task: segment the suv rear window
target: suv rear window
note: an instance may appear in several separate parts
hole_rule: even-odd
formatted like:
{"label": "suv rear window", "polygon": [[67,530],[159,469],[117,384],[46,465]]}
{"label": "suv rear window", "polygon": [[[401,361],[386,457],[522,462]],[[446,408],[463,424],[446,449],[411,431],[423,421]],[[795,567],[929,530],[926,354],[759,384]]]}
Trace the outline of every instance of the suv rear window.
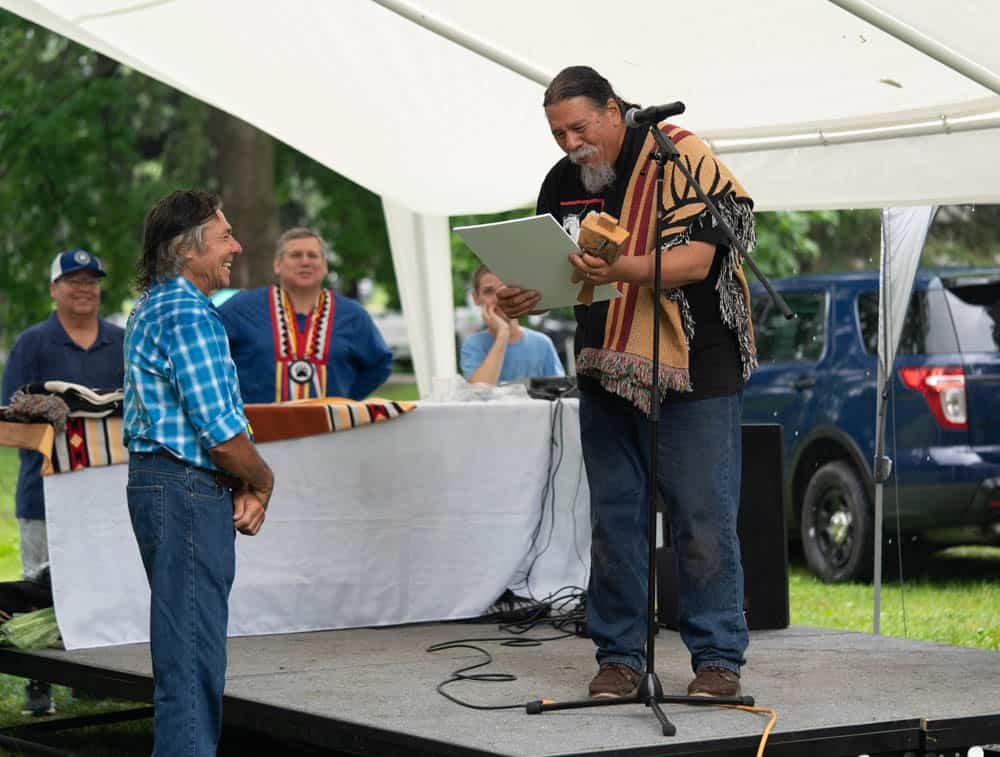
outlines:
{"label": "suv rear window", "polygon": [[[949,288],[914,291],[906,313],[899,344],[898,355],[927,355],[962,352],[996,352],[1000,343],[1000,284],[979,284]],[[866,292],[858,296],[858,315],[866,350],[871,354],[877,353],[878,297],[877,292]]]}
{"label": "suv rear window", "polygon": [[752,304],[753,322],[759,362],[814,362],[819,360],[824,351],[826,338],[826,296],[825,292],[783,293],[782,297],[798,318],[787,321],[768,296],[755,297]]}
{"label": "suv rear window", "polygon": [[947,291],[947,296],[962,352],[1000,352],[1000,282],[967,285],[951,285]]}

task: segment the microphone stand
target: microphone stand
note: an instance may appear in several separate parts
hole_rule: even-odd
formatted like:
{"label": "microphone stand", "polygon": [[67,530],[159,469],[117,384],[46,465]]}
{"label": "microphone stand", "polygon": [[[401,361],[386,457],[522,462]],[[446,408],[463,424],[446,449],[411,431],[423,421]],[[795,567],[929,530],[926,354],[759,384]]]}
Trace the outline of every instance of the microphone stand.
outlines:
{"label": "microphone stand", "polygon": [[663,215],[663,190],[665,165],[669,160],[678,169],[725,233],[730,243],[750,266],[786,319],[795,318],[794,314],[760,271],[717,208],[694,179],[673,143],[661,132],[656,123],[649,123],[648,127],[658,148],[648,156],[656,163],[656,200],[657,204],[656,239],[654,251],[652,379],[651,383],[649,477],[647,507],[648,576],[646,613],[647,618],[646,666],[634,693],[625,696],[560,702],[537,700],[526,704],[526,714],[539,714],[546,711],[632,704],[642,704],[650,708],[660,723],[663,737],[676,735],[676,728],[661,709],[660,704],[673,703],[705,706],[724,705],[754,706],[753,696],[724,697],[665,695],[655,669],[655,656],[656,514],[658,432],[660,413],[659,388],[659,338]]}

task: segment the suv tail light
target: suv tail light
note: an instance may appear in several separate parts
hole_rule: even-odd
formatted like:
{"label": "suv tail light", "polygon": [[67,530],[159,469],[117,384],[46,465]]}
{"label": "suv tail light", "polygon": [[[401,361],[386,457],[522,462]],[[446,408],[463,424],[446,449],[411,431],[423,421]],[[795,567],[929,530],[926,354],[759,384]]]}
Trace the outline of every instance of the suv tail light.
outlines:
{"label": "suv tail light", "polygon": [[905,367],[900,369],[900,377],[905,385],[922,393],[939,425],[947,429],[959,430],[968,428],[964,373],[961,367],[939,367]]}

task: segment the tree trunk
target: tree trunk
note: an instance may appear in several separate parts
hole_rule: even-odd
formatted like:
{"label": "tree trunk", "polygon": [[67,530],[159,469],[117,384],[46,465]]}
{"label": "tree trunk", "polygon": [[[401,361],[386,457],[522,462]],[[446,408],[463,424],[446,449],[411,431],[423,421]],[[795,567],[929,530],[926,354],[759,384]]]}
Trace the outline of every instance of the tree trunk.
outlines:
{"label": "tree trunk", "polygon": [[280,232],[275,194],[273,138],[245,122],[213,107],[208,121],[209,137],[215,149],[215,174],[223,204],[223,211],[244,251],[236,260],[232,272],[232,286],[242,288],[262,286],[271,283],[274,279],[272,263],[275,243]]}

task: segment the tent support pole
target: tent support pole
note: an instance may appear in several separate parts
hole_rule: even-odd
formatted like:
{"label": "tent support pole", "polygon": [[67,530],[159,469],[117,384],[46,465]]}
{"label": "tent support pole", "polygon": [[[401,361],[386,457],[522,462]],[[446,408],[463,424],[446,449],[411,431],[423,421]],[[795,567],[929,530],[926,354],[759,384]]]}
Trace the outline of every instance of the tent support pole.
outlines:
{"label": "tent support pole", "polygon": [[956,52],[872,5],[865,0],[829,0],[835,5],[881,30],[995,93],[1000,95],[1000,77],[988,69]]}
{"label": "tent support pole", "polygon": [[885,455],[887,412],[895,358],[902,326],[913,288],[913,283],[922,250],[936,210],[933,206],[906,208],[884,208],[880,213],[881,231],[879,278],[879,312],[876,389],[875,442],[872,473],[875,486],[873,564],[873,634],[880,635],[883,540],[884,484],[893,474],[893,461]]}
{"label": "tent support pole", "polygon": [[486,42],[425,13],[400,0],[373,0],[376,4],[409,20],[416,24],[469,50],[546,88],[554,77],[549,73],[536,68],[508,53]]}
{"label": "tent support pole", "polygon": [[[875,455],[873,465],[873,475],[875,482],[873,554],[873,633],[880,636],[881,600],[883,554],[883,536],[884,484],[891,474],[892,462],[885,454],[886,407],[888,396],[888,382],[892,380],[891,370],[884,370],[882,361],[884,356],[880,355],[877,373],[877,385],[876,389],[878,394],[875,435]],[[880,286],[880,296],[885,296],[885,290]]]}

